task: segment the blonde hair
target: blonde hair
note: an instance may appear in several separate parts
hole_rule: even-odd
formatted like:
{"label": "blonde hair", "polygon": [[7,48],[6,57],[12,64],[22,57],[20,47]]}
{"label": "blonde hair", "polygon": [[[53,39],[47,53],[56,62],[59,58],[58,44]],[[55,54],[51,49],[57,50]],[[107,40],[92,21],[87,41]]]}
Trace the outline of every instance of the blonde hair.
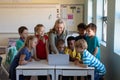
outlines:
{"label": "blonde hair", "polygon": [[34,27],[34,31],[35,35],[36,35],[40,27],[44,27],[44,25],[42,24],[38,24]]}
{"label": "blonde hair", "polygon": [[36,38],[37,39],[35,36],[31,35],[29,35],[26,40],[24,46],[25,47],[26,47],[30,48],[31,46],[31,41],[32,41]]}
{"label": "blonde hair", "polygon": [[65,26],[66,28],[65,22],[61,19],[57,19],[52,30],[53,31],[55,31],[55,27],[59,24],[63,24],[64,25],[64,29],[63,33],[65,30]]}
{"label": "blonde hair", "polygon": [[83,39],[79,39],[79,40],[75,42],[75,47],[79,47],[83,49],[87,49],[88,46],[86,41]]}

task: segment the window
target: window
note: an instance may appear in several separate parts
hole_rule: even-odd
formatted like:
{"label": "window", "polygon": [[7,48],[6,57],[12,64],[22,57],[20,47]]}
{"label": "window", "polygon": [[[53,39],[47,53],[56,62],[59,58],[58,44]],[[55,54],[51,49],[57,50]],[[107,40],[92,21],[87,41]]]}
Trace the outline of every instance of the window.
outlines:
{"label": "window", "polygon": [[93,10],[93,0],[88,0],[88,24],[91,23],[92,23],[93,15],[92,16],[93,12],[92,14]]}
{"label": "window", "polygon": [[106,42],[107,32],[107,6],[108,0],[104,0],[103,3],[103,15],[102,19],[103,21],[102,34],[102,41]]}
{"label": "window", "polygon": [[119,32],[120,28],[120,8],[119,10],[120,7],[119,2],[120,4],[120,0],[116,0],[115,11],[115,27],[114,31],[115,29],[114,34],[114,52],[120,55],[120,36],[119,38],[120,30]]}

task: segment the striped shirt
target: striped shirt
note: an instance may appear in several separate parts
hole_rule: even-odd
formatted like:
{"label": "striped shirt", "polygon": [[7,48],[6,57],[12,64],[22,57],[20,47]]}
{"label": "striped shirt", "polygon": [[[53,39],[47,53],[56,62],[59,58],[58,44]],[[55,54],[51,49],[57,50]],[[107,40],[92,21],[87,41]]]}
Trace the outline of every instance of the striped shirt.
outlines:
{"label": "striped shirt", "polygon": [[104,75],[106,72],[105,66],[95,57],[89,52],[86,50],[84,50],[82,59],[84,64],[88,65],[90,67],[94,67],[95,68],[95,72],[100,75]]}

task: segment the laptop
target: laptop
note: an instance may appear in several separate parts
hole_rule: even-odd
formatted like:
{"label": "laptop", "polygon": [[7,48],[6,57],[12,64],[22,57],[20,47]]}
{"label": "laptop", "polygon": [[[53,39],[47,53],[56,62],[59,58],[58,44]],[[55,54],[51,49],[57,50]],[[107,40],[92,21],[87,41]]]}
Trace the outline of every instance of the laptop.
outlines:
{"label": "laptop", "polygon": [[65,54],[49,54],[48,57],[48,64],[51,65],[68,65],[69,63],[69,55]]}

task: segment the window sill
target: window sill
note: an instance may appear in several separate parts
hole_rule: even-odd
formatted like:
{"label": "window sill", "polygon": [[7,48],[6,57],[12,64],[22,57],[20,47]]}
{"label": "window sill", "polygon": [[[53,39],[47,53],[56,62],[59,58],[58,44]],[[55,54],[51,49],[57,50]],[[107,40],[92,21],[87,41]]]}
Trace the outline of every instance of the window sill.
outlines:
{"label": "window sill", "polygon": [[102,41],[99,43],[104,46],[105,48],[106,46],[106,42]]}

